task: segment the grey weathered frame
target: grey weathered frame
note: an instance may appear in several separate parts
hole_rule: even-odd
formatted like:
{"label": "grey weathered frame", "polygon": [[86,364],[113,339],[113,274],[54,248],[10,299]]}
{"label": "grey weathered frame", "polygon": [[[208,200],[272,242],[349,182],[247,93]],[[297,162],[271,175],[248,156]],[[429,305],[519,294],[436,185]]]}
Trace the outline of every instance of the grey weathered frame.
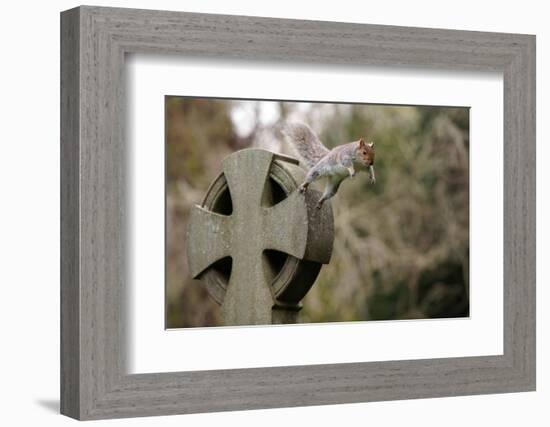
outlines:
{"label": "grey weathered frame", "polygon": [[[61,13],[61,413],[80,419],[93,419],[342,403],[474,394],[535,390],[535,37],[530,35],[492,33],[187,13],[90,7],[84,6]],[[504,355],[494,356],[188,372],[127,375],[125,371],[125,339],[124,308],[126,267],[124,97],[124,56],[131,52],[166,53],[193,56],[286,61],[323,64],[412,66],[456,70],[486,70],[504,73],[504,299]]]}

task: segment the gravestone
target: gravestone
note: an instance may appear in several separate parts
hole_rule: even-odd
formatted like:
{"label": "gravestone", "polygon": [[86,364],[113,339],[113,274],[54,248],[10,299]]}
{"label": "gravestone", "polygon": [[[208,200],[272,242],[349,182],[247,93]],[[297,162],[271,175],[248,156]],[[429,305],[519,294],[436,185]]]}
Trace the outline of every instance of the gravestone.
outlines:
{"label": "gravestone", "polygon": [[202,280],[211,296],[221,307],[224,325],[244,325],[286,323],[295,323],[302,299],[315,281],[322,265],[330,261],[334,235],[333,215],[329,202],[320,209],[315,208],[321,193],[312,189],[302,194],[296,191],[306,174],[295,159],[259,149],[245,149],[232,154],[223,161],[223,170],[211,184],[201,205],[194,206],[190,215],[187,233],[187,257],[191,276]]}

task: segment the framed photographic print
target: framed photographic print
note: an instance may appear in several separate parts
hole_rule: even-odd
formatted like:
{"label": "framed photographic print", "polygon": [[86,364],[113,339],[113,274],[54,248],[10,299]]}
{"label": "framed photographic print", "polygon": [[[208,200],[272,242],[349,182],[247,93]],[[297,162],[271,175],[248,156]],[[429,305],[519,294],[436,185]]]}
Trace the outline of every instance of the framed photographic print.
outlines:
{"label": "framed photographic print", "polygon": [[84,6],[61,13],[61,162],[62,166],[61,413],[79,419],[98,419],[535,390],[535,36],[94,7]]}

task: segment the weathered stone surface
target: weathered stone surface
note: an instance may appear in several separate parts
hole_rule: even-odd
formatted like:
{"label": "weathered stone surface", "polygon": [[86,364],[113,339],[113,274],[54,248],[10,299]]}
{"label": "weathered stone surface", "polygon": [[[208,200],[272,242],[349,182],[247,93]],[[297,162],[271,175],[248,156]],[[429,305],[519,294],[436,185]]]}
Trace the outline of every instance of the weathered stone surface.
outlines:
{"label": "weathered stone surface", "polygon": [[222,304],[222,313],[225,325],[244,325],[295,322],[299,302],[313,283],[319,271],[321,263],[328,263],[331,254],[334,231],[332,213],[329,203],[320,210],[314,207],[320,193],[309,191],[304,195],[295,190],[305,175],[294,159],[257,149],[245,149],[228,156],[223,162],[223,173],[211,184],[202,206],[195,206],[190,217],[187,239],[189,269],[193,277],[206,279],[210,293],[216,301]]}

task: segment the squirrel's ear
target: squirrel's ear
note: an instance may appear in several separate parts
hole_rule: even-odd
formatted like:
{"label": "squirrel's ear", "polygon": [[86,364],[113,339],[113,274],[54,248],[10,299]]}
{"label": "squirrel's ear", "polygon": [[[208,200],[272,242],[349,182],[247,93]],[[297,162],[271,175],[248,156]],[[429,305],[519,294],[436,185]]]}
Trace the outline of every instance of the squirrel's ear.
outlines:
{"label": "squirrel's ear", "polygon": [[373,148],[375,144],[374,142],[369,142],[368,145],[370,148]]}
{"label": "squirrel's ear", "polygon": [[359,146],[360,148],[364,148],[365,146],[365,141],[361,138],[359,141]]}

